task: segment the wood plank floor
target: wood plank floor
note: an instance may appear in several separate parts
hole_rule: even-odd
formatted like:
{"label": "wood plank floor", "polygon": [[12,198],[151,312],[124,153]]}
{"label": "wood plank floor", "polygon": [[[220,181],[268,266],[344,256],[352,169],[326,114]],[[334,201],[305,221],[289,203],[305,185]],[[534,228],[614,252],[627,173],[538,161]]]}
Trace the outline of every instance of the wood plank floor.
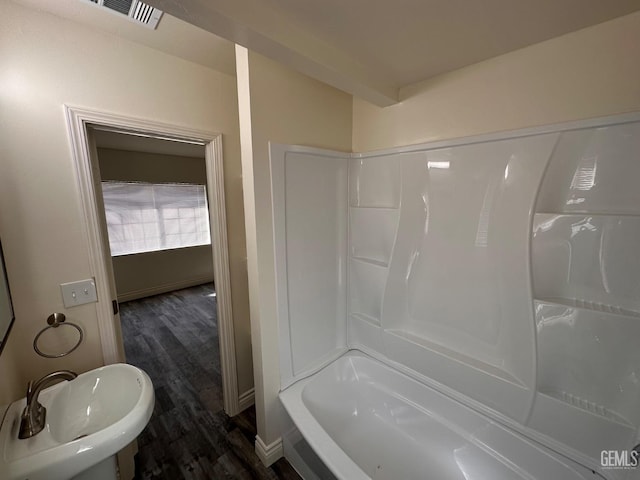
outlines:
{"label": "wood plank floor", "polygon": [[255,425],[255,412],[252,408],[231,419],[223,412],[223,405],[216,316],[216,302],[213,285],[209,284],[125,303],[120,306],[123,335],[127,361],[145,370],[153,381],[156,397],[155,410],[148,426],[138,438],[139,452],[136,458],[136,480],[149,479],[301,479],[285,459],[281,459],[269,468],[265,468],[254,453]]}

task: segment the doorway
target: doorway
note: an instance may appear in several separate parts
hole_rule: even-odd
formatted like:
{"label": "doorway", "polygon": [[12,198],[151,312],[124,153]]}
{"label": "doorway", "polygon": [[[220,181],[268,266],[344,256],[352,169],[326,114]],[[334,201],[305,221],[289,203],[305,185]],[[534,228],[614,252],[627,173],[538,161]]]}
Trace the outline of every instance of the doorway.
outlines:
{"label": "doorway", "polygon": [[224,190],[221,135],[152,121],[127,117],[101,112],[65,106],[77,178],[81,197],[92,270],[96,283],[98,301],[96,305],[101,345],[105,364],[125,361],[125,357],[114,272],[106,227],[100,172],[95,135],[96,130],[124,134],[134,137],[167,141],[179,144],[204,147],[207,195],[211,232],[211,249],[216,295],[216,306],[224,411],[231,417],[240,412],[237,382],[236,361],[231,298]]}

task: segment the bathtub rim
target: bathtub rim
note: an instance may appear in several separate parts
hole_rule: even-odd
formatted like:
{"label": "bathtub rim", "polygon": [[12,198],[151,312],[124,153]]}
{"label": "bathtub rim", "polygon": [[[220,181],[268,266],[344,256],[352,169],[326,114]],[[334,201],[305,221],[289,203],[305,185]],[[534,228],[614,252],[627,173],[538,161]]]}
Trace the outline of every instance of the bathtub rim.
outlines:
{"label": "bathtub rim", "polygon": [[[603,471],[602,467],[597,459],[588,456],[549,436],[543,434],[525,425],[518,422],[483,403],[467,396],[431,378],[417,372],[409,367],[390,359],[384,355],[365,346],[355,343],[343,356],[354,350],[364,354],[424,385],[431,388],[457,402],[485,416],[526,439],[536,442],[545,448],[586,468],[595,472],[602,478],[606,480],[618,480],[619,478],[616,474],[617,470]],[[323,365],[322,369],[328,366],[331,362]]]}
{"label": "bathtub rim", "polygon": [[337,357],[310,373],[305,377],[294,382],[279,393],[280,402],[293,423],[305,440],[311,447],[315,453],[336,478],[347,478],[351,480],[371,480],[367,474],[345,453],[324,429],[304,404],[302,397],[303,390],[314,378],[318,374],[330,366],[336,361],[353,351],[347,350]]}
{"label": "bathtub rim", "polygon": [[[577,452],[573,455],[565,453],[567,447],[514,421],[479,402],[473,400],[439,383],[387,358],[379,353],[357,344],[333,359],[309,371],[310,372],[279,392],[280,403],[306,441],[329,470],[338,478],[347,478],[351,480],[372,480],[341,448],[324,429],[303,403],[302,391],[315,377],[341,358],[350,356],[363,357],[380,364],[380,367],[392,370],[396,373],[420,384],[425,388],[429,388],[452,401],[479,414],[515,435],[559,460],[568,460],[587,470],[591,471],[601,479],[608,480],[615,478],[602,471],[601,466],[595,463],[594,460]],[[555,444],[559,444],[560,448],[555,448]]]}

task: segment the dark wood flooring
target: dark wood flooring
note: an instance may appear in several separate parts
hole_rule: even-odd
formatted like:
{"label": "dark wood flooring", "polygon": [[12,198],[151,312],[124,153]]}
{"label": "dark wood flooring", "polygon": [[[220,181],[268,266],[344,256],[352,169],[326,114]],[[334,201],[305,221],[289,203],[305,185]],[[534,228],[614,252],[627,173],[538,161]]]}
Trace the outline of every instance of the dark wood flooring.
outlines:
{"label": "dark wood flooring", "polygon": [[149,424],[138,438],[139,452],[136,458],[136,480],[149,479],[296,479],[300,478],[286,460],[281,459],[269,468],[265,468],[254,453],[255,427],[255,410],[251,408],[231,419],[223,412],[223,405],[216,316],[216,302],[212,285],[208,284],[139,300],[123,303],[120,311],[127,361],[145,370],[153,381],[156,397],[155,409]]}

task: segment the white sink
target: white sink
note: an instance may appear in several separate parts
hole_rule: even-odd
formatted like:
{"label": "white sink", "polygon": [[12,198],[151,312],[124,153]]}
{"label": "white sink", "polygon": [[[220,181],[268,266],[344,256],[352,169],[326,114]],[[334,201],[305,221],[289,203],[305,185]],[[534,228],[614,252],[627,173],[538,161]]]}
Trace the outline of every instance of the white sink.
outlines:
{"label": "white sink", "polygon": [[40,392],[39,402],[47,409],[45,427],[41,432],[28,439],[18,439],[21,414],[27,402],[24,398],[10,405],[0,428],[0,472],[8,474],[7,480],[68,480],[109,459],[135,439],[142,431],[150,419],[154,405],[154,394],[152,382],[145,372],[129,364],[115,364],[93,370],[80,375],[72,381],[64,381]]}

